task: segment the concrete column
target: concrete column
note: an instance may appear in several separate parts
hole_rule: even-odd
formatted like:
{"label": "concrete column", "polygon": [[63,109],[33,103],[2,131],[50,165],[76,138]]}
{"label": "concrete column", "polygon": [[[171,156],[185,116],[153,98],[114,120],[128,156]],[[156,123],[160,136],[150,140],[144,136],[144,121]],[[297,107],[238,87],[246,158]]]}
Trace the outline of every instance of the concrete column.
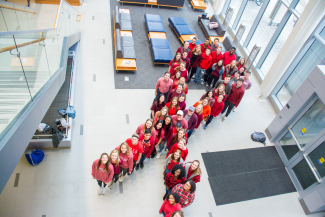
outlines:
{"label": "concrete column", "polygon": [[266,76],[260,86],[261,93],[261,97],[268,97],[271,93],[274,88],[281,78],[307,40],[313,32],[319,23],[322,19],[325,13],[325,1],[321,0],[310,0],[300,17],[292,31],[286,41],[275,60]]}
{"label": "concrete column", "polygon": [[218,15],[219,14],[220,14],[223,8],[224,4],[226,0],[215,0],[213,5],[213,9],[214,13]]}

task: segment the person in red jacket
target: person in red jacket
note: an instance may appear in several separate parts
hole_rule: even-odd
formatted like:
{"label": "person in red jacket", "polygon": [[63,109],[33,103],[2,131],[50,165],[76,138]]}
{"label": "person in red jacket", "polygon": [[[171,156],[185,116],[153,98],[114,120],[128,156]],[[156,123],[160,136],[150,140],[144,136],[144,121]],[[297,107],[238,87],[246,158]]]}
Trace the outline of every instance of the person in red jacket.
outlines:
{"label": "person in red jacket", "polygon": [[221,113],[223,114],[227,109],[226,115],[222,118],[222,121],[225,121],[226,117],[228,117],[234,107],[235,110],[238,106],[245,92],[245,90],[242,86],[242,83],[245,81],[241,78],[239,78],[237,82],[237,84],[232,84],[232,89],[230,94],[227,99],[225,103],[224,108]]}
{"label": "person in red jacket", "polygon": [[211,62],[210,66],[207,70],[205,75],[204,76],[204,82],[206,83],[208,82],[210,77],[213,70],[212,71],[212,67],[214,64],[219,62],[219,60],[223,59],[222,48],[223,47],[219,46],[218,47],[215,51],[211,51],[212,62]]}
{"label": "person in red jacket", "polygon": [[175,72],[175,68],[180,65],[181,61],[182,63],[181,57],[181,53],[176,53],[176,54],[172,60],[170,61],[168,71],[169,72],[171,73],[171,77],[174,76]]}
{"label": "person in red jacket", "polygon": [[190,58],[188,56],[188,52],[184,51],[182,54],[182,58],[181,58],[183,62],[184,63],[185,63],[187,71],[189,71],[190,65]]}
{"label": "person in red jacket", "polygon": [[187,57],[190,58],[191,58],[192,54],[192,50],[193,49],[189,48],[189,44],[191,44],[187,41],[185,41],[183,46],[179,47],[176,52],[177,53],[179,53],[184,54],[182,53],[187,52]]}
{"label": "person in red jacket", "polygon": [[128,173],[129,175],[132,173],[133,167],[133,154],[129,146],[126,142],[123,142],[123,143],[115,148],[115,150],[118,150],[119,156],[123,161],[123,163],[121,167],[121,175],[118,181],[122,183],[124,179],[126,174]]}
{"label": "person in red jacket", "polygon": [[202,76],[206,70],[210,67],[212,60],[211,53],[210,55],[210,50],[208,47],[203,54],[202,52],[202,58],[199,63],[196,72],[194,82],[198,85],[200,84]]}
{"label": "person in red jacket", "polygon": [[197,46],[193,48],[192,52],[192,56],[190,64],[190,68],[191,66],[189,73],[189,79],[186,81],[188,84],[193,77],[193,75],[195,75],[198,65],[201,60],[202,56],[201,50],[201,46],[199,45],[197,45]]}
{"label": "person in red jacket", "polygon": [[233,47],[231,49],[223,54],[224,65],[226,66],[232,62],[230,61],[236,60],[236,55],[234,53],[236,49],[237,48]]}
{"label": "person in red jacket", "polygon": [[192,161],[194,162],[188,162],[183,164],[183,165],[185,169],[185,179],[187,180],[191,180],[195,182],[196,183],[200,182],[200,177],[201,179],[202,172],[200,168],[200,162],[197,160]]}
{"label": "person in red jacket", "polygon": [[99,195],[103,194],[103,196],[106,192],[106,185],[110,182],[112,181],[114,173],[114,169],[112,165],[111,165],[109,161],[109,157],[107,153],[102,153],[101,157],[93,162],[92,167],[92,173],[93,179],[96,179],[98,183],[99,187],[98,192]]}
{"label": "person in red jacket", "polygon": [[171,214],[176,211],[181,211],[181,205],[179,204],[180,200],[180,196],[176,193],[171,193],[167,195],[166,198],[163,203],[159,211],[160,214],[163,214],[164,217],[170,217]]}
{"label": "person in red jacket", "polygon": [[184,77],[187,81],[188,75],[188,71],[186,67],[186,63],[184,62],[183,61],[180,65],[181,78],[182,77]]}
{"label": "person in red jacket", "polygon": [[205,42],[201,44],[200,43],[202,53],[206,53],[205,52],[208,47],[211,51],[211,48],[209,44],[210,44],[209,41],[210,43],[209,39],[205,39]]}
{"label": "person in red jacket", "polygon": [[190,44],[189,43],[189,47],[193,52],[193,50],[197,45],[196,44],[197,38],[195,37],[193,37]]}
{"label": "person in red jacket", "polygon": [[132,138],[128,138],[125,142],[128,144],[132,152],[133,156],[133,167],[130,175],[133,173],[134,169],[138,170],[139,168],[139,162],[143,152],[143,148],[140,143],[138,139],[139,139],[139,135],[138,134],[134,134],[133,133]]}
{"label": "person in red jacket", "polygon": [[185,139],[181,139],[179,142],[174,144],[170,150],[167,155],[168,156],[176,151],[176,150],[180,150],[181,152],[181,156],[183,160],[184,161],[185,161],[188,154],[188,150],[186,146],[186,141]]}
{"label": "person in red jacket", "polygon": [[[150,156],[153,149],[155,145],[155,138],[151,135],[151,131],[150,129],[146,129],[143,135],[139,137],[139,141],[143,148],[143,153],[139,162],[140,168],[142,169],[144,168],[144,164],[143,164],[145,159],[149,159]],[[138,168],[138,165],[137,166]]]}
{"label": "person in red jacket", "polygon": [[214,118],[218,116],[220,114],[224,107],[224,103],[223,101],[224,97],[225,96],[220,94],[217,99],[216,101],[211,109],[211,113],[208,120],[207,121],[204,127],[205,130],[209,124],[210,124],[213,119]]}

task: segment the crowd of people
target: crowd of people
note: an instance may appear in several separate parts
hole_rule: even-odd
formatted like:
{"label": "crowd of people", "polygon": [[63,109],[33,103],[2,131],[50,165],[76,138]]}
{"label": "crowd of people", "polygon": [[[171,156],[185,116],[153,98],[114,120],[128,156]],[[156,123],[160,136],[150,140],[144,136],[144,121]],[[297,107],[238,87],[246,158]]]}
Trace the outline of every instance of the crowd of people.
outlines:
{"label": "crowd of people", "polygon": [[[144,123],[139,125],[132,136],[115,148],[110,154],[104,153],[92,164],[92,177],[98,181],[98,195],[105,195],[107,187],[111,189],[119,182],[123,182],[125,176],[144,168],[144,163],[150,159],[159,158],[166,152],[163,175],[166,192],[163,196],[163,203],[158,213],[168,216],[179,217],[184,216],[182,209],[192,204],[195,198],[196,184],[200,182],[202,174],[199,160],[186,161],[189,152],[187,145],[190,138],[201,125],[205,130],[216,117],[225,113],[222,117],[223,122],[238,107],[246,90],[250,89],[252,84],[249,78],[252,73],[246,70],[245,59],[241,58],[237,63],[234,47],[223,53],[217,37],[210,46],[208,38],[201,45],[196,45],[196,38],[192,38],[191,43],[187,42],[176,50],[176,54],[169,64],[168,72],[164,72],[164,76],[158,79],[155,90],[155,97],[152,103],[150,117]],[[189,90],[187,84],[192,81],[199,85],[206,85],[206,91],[196,103],[187,107],[186,98]]]}

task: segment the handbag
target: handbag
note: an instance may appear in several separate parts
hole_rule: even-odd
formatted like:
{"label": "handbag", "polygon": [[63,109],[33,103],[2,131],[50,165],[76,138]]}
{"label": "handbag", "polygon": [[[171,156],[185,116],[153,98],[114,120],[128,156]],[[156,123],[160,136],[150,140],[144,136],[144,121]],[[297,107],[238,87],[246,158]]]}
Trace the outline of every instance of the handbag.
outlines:
{"label": "handbag", "polygon": [[214,29],[219,27],[219,26],[218,22],[211,22],[207,25],[209,25],[209,29]]}

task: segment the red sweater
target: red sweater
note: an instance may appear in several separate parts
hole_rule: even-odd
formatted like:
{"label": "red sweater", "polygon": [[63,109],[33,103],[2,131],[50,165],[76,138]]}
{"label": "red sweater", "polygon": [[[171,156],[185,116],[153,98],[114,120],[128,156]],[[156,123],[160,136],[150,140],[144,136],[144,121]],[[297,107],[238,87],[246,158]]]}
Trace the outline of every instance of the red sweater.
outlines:
{"label": "red sweater", "polygon": [[238,88],[236,88],[236,84],[232,84],[232,89],[230,95],[229,95],[227,100],[232,103],[235,104],[235,105],[237,108],[245,92],[244,88],[242,87],[244,86],[242,86]]}
{"label": "red sweater", "polygon": [[[124,142],[128,143],[129,146],[133,154],[133,161],[137,161],[138,159],[139,154],[142,153],[143,153],[143,149],[139,141],[138,144],[134,146],[132,143],[132,138],[129,138]],[[133,163],[132,166],[133,168]]]}
{"label": "red sweater", "polygon": [[196,44],[192,44],[192,41],[189,45],[189,47],[191,50],[192,52],[193,50],[197,45]]}
{"label": "red sweater", "polygon": [[192,48],[191,50],[190,45],[188,49],[184,50],[184,47],[182,46],[178,48],[176,52],[177,53],[181,53],[181,55],[184,51],[188,52],[188,53],[187,57],[190,58],[192,57]]}
{"label": "red sweater", "polygon": [[203,115],[202,112],[199,116],[199,114],[195,112],[196,116],[197,114],[198,119],[197,124],[195,128],[196,129],[199,127],[203,119]]}
{"label": "red sweater", "polygon": [[216,100],[212,108],[211,109],[211,115],[214,117],[218,116],[220,114],[224,107],[224,103],[223,101],[220,103],[216,102],[218,101]]}
{"label": "red sweater", "polygon": [[230,51],[228,51],[224,53],[223,56],[224,64],[225,66],[229,64],[230,64],[231,61],[236,60],[236,55],[234,54],[230,55],[229,52]]}
{"label": "red sweater", "polygon": [[180,150],[181,152],[181,156],[183,160],[184,161],[185,161],[188,154],[188,151],[187,146],[185,150],[181,150],[178,146],[178,143],[175,143],[172,147],[168,154],[166,155],[168,156],[173,153],[177,150]]}
{"label": "red sweater", "polygon": [[202,58],[199,64],[199,66],[200,68],[205,70],[209,68],[211,64],[212,60],[211,54],[208,55],[210,56],[206,56],[206,53],[202,53]]}
{"label": "red sweater", "polygon": [[178,96],[184,93],[182,90],[181,93],[177,93],[176,90],[175,88],[175,90],[171,90],[168,95],[167,98],[167,102],[170,102],[171,101],[173,97],[180,97]]}
{"label": "red sweater", "polygon": [[174,212],[174,211],[181,210],[181,207],[179,203],[175,204],[176,205],[171,205],[167,199],[165,199],[159,211],[159,213],[162,213],[163,210],[165,214],[165,217],[170,217],[170,214]]}
{"label": "red sweater", "polygon": [[[175,74],[175,69],[178,65],[179,67],[179,62],[180,61],[175,61],[174,64],[172,59],[169,64],[169,66],[171,66],[170,72],[172,76]],[[181,60],[180,60],[181,63],[183,61]]]}
{"label": "red sweater", "polygon": [[[194,176],[191,180],[192,180],[196,183],[200,182],[200,177],[202,176],[199,175]],[[187,177],[185,178],[187,179],[193,174],[193,170],[192,172],[191,168],[189,168]]]}
{"label": "red sweater", "polygon": [[[122,168],[126,169],[128,168],[130,173],[131,171],[132,173],[133,163],[133,155],[132,151],[128,154],[130,155],[123,154],[122,151],[119,155],[120,159],[123,160]],[[119,150],[120,146],[118,146],[114,149]],[[132,144],[132,141],[131,142]]]}
{"label": "red sweater", "polygon": [[201,46],[201,52],[204,53],[205,53],[206,49],[207,48],[211,49],[211,48],[208,44],[206,48],[204,47],[204,43],[203,43],[199,45]]}
{"label": "red sweater", "polygon": [[101,164],[98,170],[97,167],[97,166],[99,159],[98,159],[94,161],[92,165],[92,176],[97,180],[104,181],[102,182],[107,183],[111,181],[112,181],[114,173],[114,169],[112,164],[109,164],[109,168],[108,166],[109,171],[106,171],[105,169],[105,165]]}
{"label": "red sweater", "polygon": [[[187,94],[188,92],[188,87],[186,84],[185,90],[185,92],[183,87],[183,90],[184,94]],[[177,88],[178,84],[174,82],[173,87],[172,85],[172,90]]]}
{"label": "red sweater", "polygon": [[211,52],[212,60],[211,64],[209,68],[213,69],[212,68],[212,66],[215,62],[216,63],[221,59],[223,59],[223,55],[220,51],[219,55],[217,55],[217,51],[213,51]]}
{"label": "red sweater", "polygon": [[146,156],[148,159],[155,145],[155,140],[152,135],[151,138],[150,136],[149,142],[145,144],[144,139],[144,135],[143,135],[139,137],[139,141],[143,148],[143,154],[146,155]]}

